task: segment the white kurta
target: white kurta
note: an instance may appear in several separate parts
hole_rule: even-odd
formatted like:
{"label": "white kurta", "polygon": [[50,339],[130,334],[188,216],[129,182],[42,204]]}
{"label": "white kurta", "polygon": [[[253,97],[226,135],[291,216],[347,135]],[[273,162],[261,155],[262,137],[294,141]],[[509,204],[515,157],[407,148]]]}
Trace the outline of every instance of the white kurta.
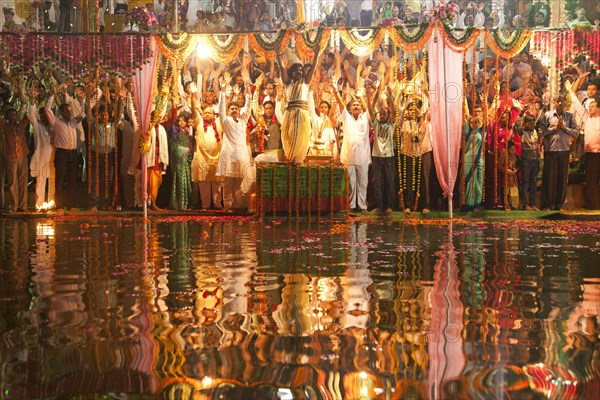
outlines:
{"label": "white kurta", "polygon": [[[222,140],[217,141],[212,123],[208,125],[205,133],[203,118],[196,112],[195,120],[196,122],[196,149],[194,153],[194,157],[192,163],[192,180],[196,182],[215,180],[216,169],[220,158],[221,150]],[[221,137],[223,131],[220,120],[215,120],[216,125],[219,137]]]}
{"label": "white kurta", "polygon": [[[155,153],[157,137],[158,132],[159,156],[159,162],[164,164],[165,168],[169,164],[168,141],[167,134],[165,128],[161,124],[157,124],[158,130],[156,127],[151,130],[151,134],[149,138],[149,151],[146,155],[146,167],[149,168],[154,167],[155,157]],[[162,174],[166,174],[166,171],[163,171]]]}
{"label": "white kurta", "polygon": [[50,136],[50,128],[40,123],[38,112],[34,104],[29,106],[28,113],[28,118],[33,127],[34,141],[34,152],[30,161],[30,168],[31,176],[39,178],[48,178],[50,174],[50,166],[53,155],[53,149]]}
{"label": "white kurta", "polygon": [[369,126],[368,113],[363,111],[356,120],[345,108],[341,116],[343,122],[344,136],[340,153],[340,159],[343,164],[348,165],[359,165],[370,164],[371,158],[369,140]]}
{"label": "white kurta", "polygon": [[247,94],[244,107],[240,111],[240,116],[237,121],[227,115],[226,100],[226,96],[224,92],[220,93],[219,117],[223,128],[223,134],[221,152],[220,158],[217,167],[216,175],[224,177],[244,178],[250,163],[250,156],[246,140],[246,130],[248,121],[250,117],[250,110],[251,96]]}

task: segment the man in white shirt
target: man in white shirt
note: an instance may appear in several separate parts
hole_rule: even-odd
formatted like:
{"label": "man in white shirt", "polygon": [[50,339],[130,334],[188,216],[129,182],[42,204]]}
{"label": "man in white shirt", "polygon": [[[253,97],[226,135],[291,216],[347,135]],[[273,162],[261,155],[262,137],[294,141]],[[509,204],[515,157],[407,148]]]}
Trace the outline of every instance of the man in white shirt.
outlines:
{"label": "man in white shirt", "polygon": [[68,206],[72,207],[75,201],[73,197],[75,190],[77,179],[77,167],[78,163],[77,150],[77,132],[76,128],[81,121],[86,117],[83,111],[76,117],[72,117],[71,105],[64,103],[59,106],[59,117],[57,118],[52,110],[52,106],[54,102],[55,94],[58,88],[55,88],[55,90],[46,103],[44,110],[54,133],[54,137],[55,155],[54,160],[56,177],[55,188],[55,197],[56,205],[59,210]]}
{"label": "man in white shirt", "polygon": [[368,175],[369,164],[371,163],[371,157],[369,141],[369,122],[373,114],[370,109],[370,105],[365,105],[364,99],[358,99],[354,98],[350,103],[347,110],[339,93],[336,89],[334,92],[341,114],[340,118],[343,122],[344,136],[340,153],[340,161],[347,166],[351,191],[350,200],[350,209],[357,209],[363,213],[367,211],[367,204],[366,199],[367,195]]}
{"label": "man in white shirt", "polygon": [[51,127],[43,109],[41,109],[39,114],[35,103],[30,103],[27,116],[33,128],[34,138],[34,152],[30,161],[30,175],[36,178],[36,200],[35,205],[38,210],[43,206],[46,200],[46,185],[49,179],[47,202],[54,201],[54,183],[55,179],[54,170],[54,152],[51,141]]}
{"label": "man in white shirt", "polygon": [[244,208],[247,203],[247,193],[242,192],[242,183],[248,176],[250,169],[250,153],[246,141],[246,130],[251,111],[251,91],[247,75],[244,79],[245,89],[245,104],[241,110],[237,102],[231,102],[226,109],[227,102],[225,90],[226,82],[222,80],[219,107],[219,116],[222,125],[223,133],[221,152],[217,169],[216,176],[224,178],[223,196],[224,210],[229,212],[232,208],[239,209]]}

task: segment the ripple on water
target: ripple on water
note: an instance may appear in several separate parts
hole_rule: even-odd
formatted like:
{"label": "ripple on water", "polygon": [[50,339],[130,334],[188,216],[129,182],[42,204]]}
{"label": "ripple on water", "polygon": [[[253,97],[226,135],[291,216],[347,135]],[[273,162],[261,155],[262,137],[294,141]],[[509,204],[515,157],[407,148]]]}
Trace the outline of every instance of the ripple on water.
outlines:
{"label": "ripple on water", "polygon": [[597,224],[576,222],[457,223],[452,231],[442,220],[431,224],[374,221],[345,223],[285,223],[276,219],[266,226],[243,219],[188,218],[162,218],[145,226],[138,220],[0,220],[0,250],[4,257],[0,269],[0,345],[3,397],[9,399],[128,395],[177,399],[177,393],[228,398],[303,398],[311,390],[335,398],[401,398],[416,397],[491,398],[507,396],[514,398],[592,398],[600,376],[593,352],[600,311],[600,260]]}

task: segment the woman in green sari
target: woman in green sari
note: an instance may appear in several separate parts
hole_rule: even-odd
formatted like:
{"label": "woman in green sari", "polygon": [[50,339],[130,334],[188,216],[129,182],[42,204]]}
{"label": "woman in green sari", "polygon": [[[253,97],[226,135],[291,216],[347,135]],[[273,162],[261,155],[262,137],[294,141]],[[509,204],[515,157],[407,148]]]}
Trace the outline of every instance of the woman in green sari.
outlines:
{"label": "woman in green sari", "polygon": [[182,210],[187,210],[192,187],[191,182],[191,162],[193,158],[193,150],[195,146],[192,130],[188,125],[186,115],[179,115],[172,129],[169,139],[169,157],[173,178],[172,189],[170,197],[169,206],[171,209]]}
{"label": "woman in green sari", "polygon": [[465,202],[460,209],[463,211],[477,211],[481,210],[483,190],[483,174],[484,162],[482,158],[483,132],[481,117],[471,115],[465,127],[465,132],[466,146],[464,152],[464,168],[465,190]]}

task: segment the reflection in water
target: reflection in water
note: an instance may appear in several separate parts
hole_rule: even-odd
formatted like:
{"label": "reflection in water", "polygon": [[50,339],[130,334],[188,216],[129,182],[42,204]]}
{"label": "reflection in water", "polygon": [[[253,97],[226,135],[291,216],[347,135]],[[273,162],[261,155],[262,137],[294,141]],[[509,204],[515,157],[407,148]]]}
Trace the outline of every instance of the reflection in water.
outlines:
{"label": "reflection in water", "polygon": [[0,340],[2,398],[15,399],[91,396],[123,397],[127,394],[176,399],[216,398],[381,399],[414,398],[591,398],[600,390],[600,356],[598,347],[600,295],[599,250],[598,223],[581,223],[580,232],[536,223],[513,225],[416,225],[409,222],[363,221],[333,225],[271,220],[263,224],[233,219],[224,222],[203,218],[175,218],[144,224],[139,220],[0,220],[0,276]]}

